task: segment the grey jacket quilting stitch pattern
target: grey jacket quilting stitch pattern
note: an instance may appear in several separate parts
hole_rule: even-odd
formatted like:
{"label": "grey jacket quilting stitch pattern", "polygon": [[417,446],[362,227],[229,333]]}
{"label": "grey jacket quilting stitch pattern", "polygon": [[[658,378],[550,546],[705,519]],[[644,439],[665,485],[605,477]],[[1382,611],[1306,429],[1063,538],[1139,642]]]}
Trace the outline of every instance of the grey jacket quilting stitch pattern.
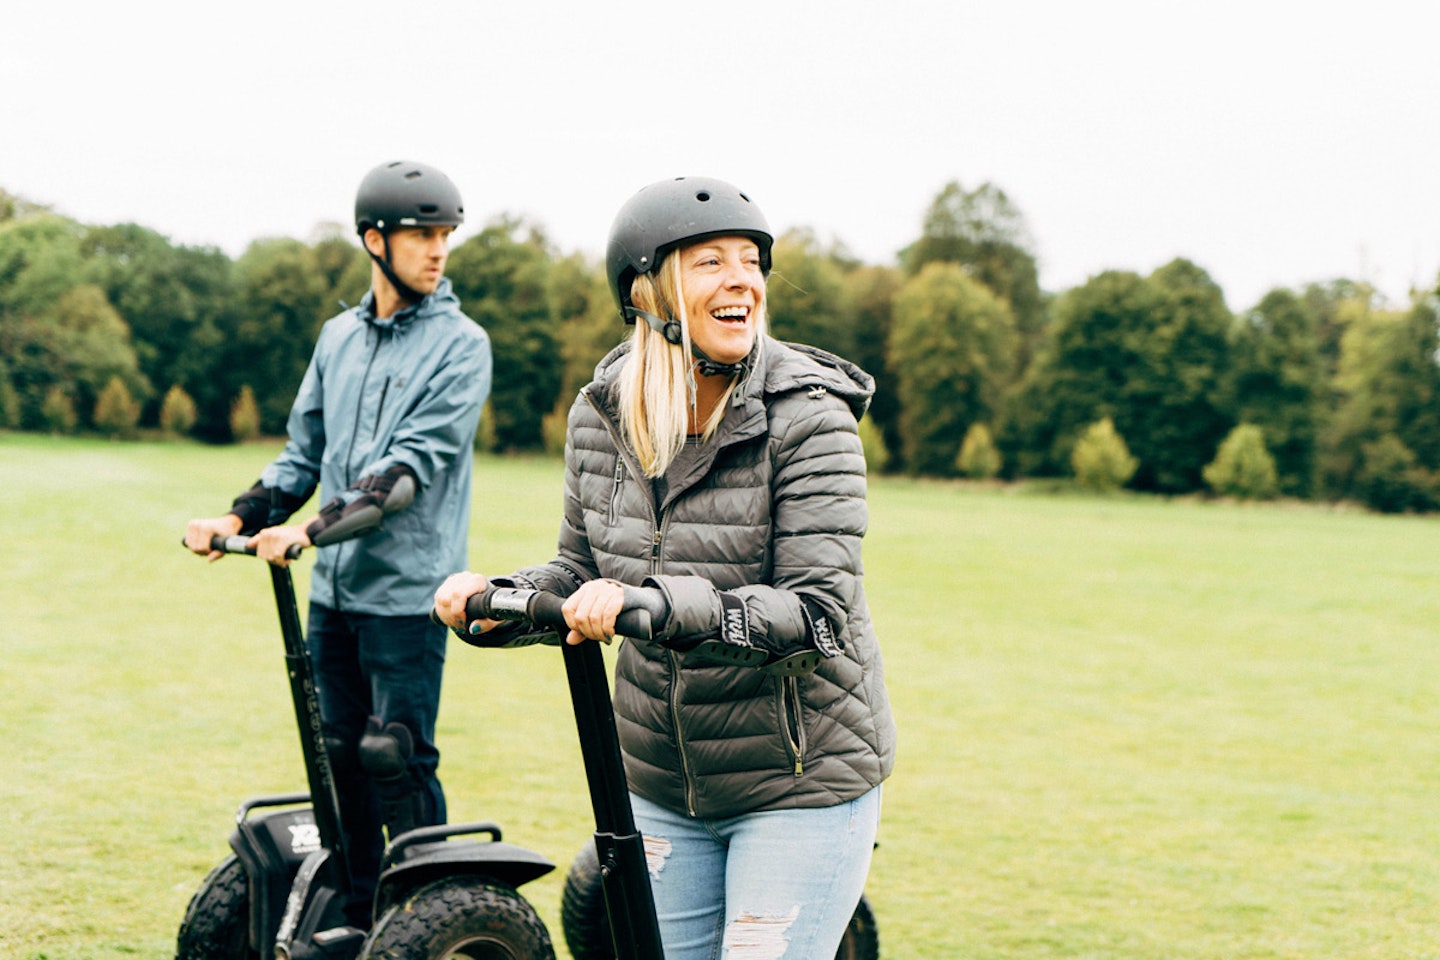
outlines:
{"label": "grey jacket quilting stitch pattern", "polygon": [[845,648],[807,677],[780,679],[749,668],[681,666],[678,656],[652,642],[626,641],[616,660],[615,707],[631,790],[653,801],[694,816],[723,817],[761,810],[832,805],[856,798],[882,782],[894,767],[895,727],[885,687],[882,660],[863,590],[861,539],[866,531],[865,465],[856,425],[873,391],[873,378],[854,365],[820,349],[769,339],[720,428],[683,476],[668,476],[668,492],[658,512],[650,483],[620,440],[613,393],[624,344],[602,362],[568,414],[564,512],[557,560],[519,573],[541,588],[568,596],[586,578],[609,577],[634,585],[650,577],[671,600],[671,635],[711,632],[721,620],[720,589],[744,600],[752,634],[798,640],[805,632],[801,593],[821,605]]}

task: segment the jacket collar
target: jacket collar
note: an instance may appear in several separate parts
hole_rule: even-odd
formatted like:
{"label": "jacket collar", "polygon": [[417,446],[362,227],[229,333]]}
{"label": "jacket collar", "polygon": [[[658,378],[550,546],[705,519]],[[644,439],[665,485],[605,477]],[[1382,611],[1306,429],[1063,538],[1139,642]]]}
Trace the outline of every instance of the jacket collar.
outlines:
{"label": "jacket collar", "polygon": [[378,330],[393,330],[398,332],[406,330],[416,321],[440,312],[449,304],[458,310],[458,300],[453,293],[449,278],[442,277],[435,291],[427,295],[417,303],[408,305],[388,318],[375,317],[375,298],[373,289],[369,290],[356,308],[357,316],[368,325]]}
{"label": "jacket collar", "polygon": [[[732,407],[718,430],[712,445],[716,448],[762,435],[768,430],[767,398],[797,391],[821,391],[834,394],[847,402],[858,420],[866,411],[874,390],[874,378],[856,365],[836,355],[815,347],[767,338],[744,383],[730,402]],[[618,405],[616,395],[619,371],[632,345],[628,340],[612,350],[596,367],[594,380],[588,390],[607,415],[618,425]]]}
{"label": "jacket collar", "polygon": [[[818,348],[767,338],[745,382],[731,400],[731,405],[713,440],[691,464],[685,476],[671,478],[662,510],[708,472],[719,451],[727,446],[765,435],[769,428],[767,397],[804,390],[835,394],[848,402],[859,419],[873,394],[874,379],[858,366]],[[598,411],[611,421],[611,428],[619,445],[617,389],[619,371],[632,345],[628,340],[611,351],[596,367],[595,378],[584,390]]]}

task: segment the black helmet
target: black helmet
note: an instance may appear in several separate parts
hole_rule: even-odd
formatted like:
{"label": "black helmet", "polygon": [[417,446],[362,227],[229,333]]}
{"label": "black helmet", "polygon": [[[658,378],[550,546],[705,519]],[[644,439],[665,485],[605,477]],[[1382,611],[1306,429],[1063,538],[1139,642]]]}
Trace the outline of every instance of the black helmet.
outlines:
{"label": "black helmet", "polygon": [[631,285],[636,275],[650,272],[676,245],[709,237],[739,235],[753,239],[758,244],[762,273],[769,275],[773,238],[765,218],[748,196],[732,185],[713,178],[680,178],[657,182],[642,189],[621,208],[611,228],[607,248],[607,273],[612,293],[627,323],[635,320],[629,313]]}
{"label": "black helmet", "polygon": [[458,189],[444,173],[424,164],[405,161],[395,161],[377,166],[365,176],[357,192],[355,204],[355,218],[357,231],[362,237],[370,227],[387,234],[393,228],[438,225],[459,226],[464,220],[463,204]]}

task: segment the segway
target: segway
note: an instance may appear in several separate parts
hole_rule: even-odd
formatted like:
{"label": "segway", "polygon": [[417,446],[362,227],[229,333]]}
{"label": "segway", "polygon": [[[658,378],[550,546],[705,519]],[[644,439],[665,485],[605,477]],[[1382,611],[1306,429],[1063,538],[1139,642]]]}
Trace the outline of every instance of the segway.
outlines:
{"label": "segway", "polygon": [[[269,564],[309,792],[260,797],[241,803],[229,842],[233,853],[211,871],[189,903],[177,937],[176,960],[353,960],[358,957],[392,960],[554,960],[553,944],[542,921],[516,888],[555,869],[542,855],[502,841],[501,827],[489,821],[422,827],[391,838],[382,860],[368,933],[347,921],[344,909],[352,888],[333,775],[321,730],[318,700],[289,569]],[[330,527],[319,547],[366,533],[377,528],[383,515],[408,503],[414,488],[401,481],[382,509]],[[253,555],[244,536],[213,539],[214,550]],[[451,839],[487,835],[487,841]]]}
{"label": "segway", "polygon": [[[567,946],[575,960],[664,960],[642,836],[635,825],[603,655],[599,644],[561,645],[596,824],[594,842],[583,847],[573,861],[563,889],[561,917]],[[467,622],[485,619],[530,622],[564,637],[568,630],[559,596],[535,590],[493,586],[466,601]],[[616,621],[616,635],[649,641],[669,612],[658,591],[625,587],[624,609]],[[836,960],[879,960],[878,932],[871,907],[863,894],[836,955]],[[747,652],[705,642],[709,661],[754,665]],[[475,646],[510,646],[518,643],[502,634],[495,643],[487,643],[483,633],[467,638]],[[528,646],[538,640],[532,633],[518,641]]]}

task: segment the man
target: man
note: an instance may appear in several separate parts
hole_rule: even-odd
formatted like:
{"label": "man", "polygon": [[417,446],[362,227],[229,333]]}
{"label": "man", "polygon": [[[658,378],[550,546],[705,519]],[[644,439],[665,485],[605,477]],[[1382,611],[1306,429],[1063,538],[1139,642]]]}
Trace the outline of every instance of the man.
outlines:
{"label": "man", "polygon": [[[318,549],[311,579],[307,640],[318,686],[323,730],[335,779],[355,889],[350,922],[365,928],[384,844],[382,824],[392,838],[414,827],[446,822],[445,798],[436,773],[439,756],[434,740],[447,631],[428,620],[434,585],[466,565],[474,434],[491,385],[492,359],[487,333],[462,313],[444,274],[450,234],[464,220],[460,192],[442,172],[422,164],[396,161],[372,169],[359,186],[355,205],[356,229],[372,261],[371,288],[361,303],[326,322],[289,415],[286,447],[223,517],[190,521],[185,545],[214,561],[223,555],[210,549],[212,535],[249,535],[259,557],[283,567],[289,547],[328,542],[324,532],[366,506],[380,506],[403,476],[416,485],[412,504],[388,516],[379,531]],[[305,523],[286,523],[319,485],[323,504],[317,516]]]}

